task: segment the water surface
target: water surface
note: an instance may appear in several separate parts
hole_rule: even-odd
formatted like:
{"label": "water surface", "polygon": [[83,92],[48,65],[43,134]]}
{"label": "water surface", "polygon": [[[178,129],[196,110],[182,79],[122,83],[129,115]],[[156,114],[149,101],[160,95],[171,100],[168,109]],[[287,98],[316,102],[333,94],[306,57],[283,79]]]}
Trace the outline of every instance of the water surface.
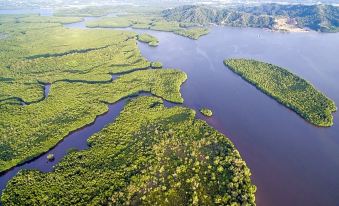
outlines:
{"label": "water surface", "polygon": [[209,35],[203,37],[196,41],[165,32],[147,31],[161,40],[159,46],[154,48],[140,43],[139,46],[144,56],[153,61],[161,61],[167,68],[180,68],[188,74],[188,79],[181,90],[187,106],[198,110],[202,107],[207,107],[213,110],[214,116],[206,119],[207,122],[230,138],[239,150],[252,172],[252,179],[258,188],[257,195],[257,206],[316,205],[339,205],[339,117],[338,112],[334,114],[334,126],[330,128],[318,128],[305,121],[295,113],[264,94],[232,72],[223,65],[223,59],[228,58],[251,58],[275,64],[287,68],[294,73],[309,81],[339,105],[339,86],[338,82],[339,72],[339,34],[323,34],[314,32],[304,33],[281,33],[266,31],[261,29],[218,27],[214,27]]}

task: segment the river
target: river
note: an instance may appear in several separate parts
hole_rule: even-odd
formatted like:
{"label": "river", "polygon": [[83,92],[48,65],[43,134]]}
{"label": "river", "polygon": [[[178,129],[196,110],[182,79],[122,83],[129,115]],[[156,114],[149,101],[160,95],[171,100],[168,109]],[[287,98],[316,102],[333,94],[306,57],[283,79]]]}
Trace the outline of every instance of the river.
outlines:
{"label": "river", "polygon": [[[339,34],[326,34],[313,32],[303,33],[284,33],[272,32],[261,29],[246,28],[212,27],[210,33],[196,41],[167,32],[163,32],[143,30],[134,30],[138,33],[146,32],[155,36],[159,39],[160,43],[158,47],[150,47],[146,44],[139,42],[139,47],[143,55],[151,61],[161,61],[166,68],[179,68],[188,74],[188,79],[182,87],[181,91],[185,100],[184,105],[198,111],[202,107],[209,107],[215,115],[210,118],[199,117],[204,119],[212,126],[229,137],[236,146],[251,170],[253,183],[257,186],[256,201],[258,206],[268,206],[305,205],[312,206],[339,205],[339,112],[334,113],[334,126],[329,128],[322,128],[316,127],[303,120],[295,113],[264,94],[232,72],[223,65],[223,59],[232,57],[257,59],[287,68],[294,73],[309,81],[339,105],[339,86],[338,82],[339,72]],[[66,28],[84,28],[84,22],[66,25]]]}

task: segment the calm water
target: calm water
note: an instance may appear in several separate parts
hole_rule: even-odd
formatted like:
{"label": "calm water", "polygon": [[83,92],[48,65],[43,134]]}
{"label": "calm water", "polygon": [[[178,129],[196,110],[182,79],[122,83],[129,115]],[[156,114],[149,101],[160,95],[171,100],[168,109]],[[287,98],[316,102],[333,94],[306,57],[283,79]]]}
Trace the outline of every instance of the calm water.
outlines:
{"label": "calm water", "polygon": [[[258,186],[257,197],[257,206],[316,205],[327,206],[339,206],[339,112],[335,113],[335,125],[330,128],[318,128],[306,122],[293,112],[287,109],[262,93],[226,68],[223,64],[224,58],[239,57],[251,58],[268,62],[287,68],[310,82],[332,99],[339,105],[339,34],[299,33],[295,34],[275,33],[259,29],[214,27],[209,35],[203,37],[196,41],[165,32],[135,30],[139,32],[147,32],[157,37],[160,41],[160,45],[154,48],[139,42],[139,47],[146,58],[153,61],[160,61],[168,68],[178,68],[188,73],[188,79],[182,87],[181,91],[185,100],[185,105],[198,111],[202,107],[207,107],[213,110],[214,116],[205,120],[232,140],[252,171],[252,180]],[[66,25],[70,28],[84,28],[84,22]],[[75,146],[79,145],[76,138],[66,138]],[[48,164],[44,155],[41,164]],[[86,135],[94,134],[89,131]],[[39,165],[32,168],[40,168]]]}
{"label": "calm water", "polygon": [[287,68],[309,81],[331,98],[339,105],[339,34],[300,33],[296,34],[275,33],[259,29],[215,27],[210,34],[195,41],[169,33],[148,31],[160,40],[160,45],[155,48],[140,43],[140,48],[144,56],[153,61],[161,61],[167,68],[179,68],[188,74],[188,79],[181,89],[186,105],[197,110],[202,107],[207,107],[212,109],[215,115],[206,121],[229,137],[234,143],[252,171],[252,180],[258,186],[257,197],[257,206],[316,205],[339,205],[339,114],[335,113],[335,125],[330,128],[318,128],[306,122],[296,114],[262,93],[226,68],[223,64],[224,58],[238,57],[251,58],[268,62]]}

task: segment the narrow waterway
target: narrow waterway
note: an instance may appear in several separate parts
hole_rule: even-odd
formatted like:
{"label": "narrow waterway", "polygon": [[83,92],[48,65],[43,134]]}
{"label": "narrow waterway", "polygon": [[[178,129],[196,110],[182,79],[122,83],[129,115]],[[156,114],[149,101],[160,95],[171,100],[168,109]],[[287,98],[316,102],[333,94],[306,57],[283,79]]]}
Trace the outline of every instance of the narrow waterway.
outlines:
{"label": "narrow waterway", "polygon": [[[65,155],[71,150],[83,150],[88,148],[87,140],[89,137],[103,129],[105,126],[113,122],[119,114],[122,109],[126,103],[127,99],[122,99],[114,104],[108,105],[108,111],[104,114],[97,117],[93,123],[82,128],[72,132],[67,136],[63,140],[47,153],[42,155],[35,159],[31,161],[21,165],[13,168],[5,173],[0,175],[0,196],[2,191],[6,186],[7,182],[17,174],[20,170],[25,169],[36,169],[43,172],[49,172],[53,170],[53,166],[60,162]],[[55,159],[52,161],[48,161],[47,156],[49,154],[53,154]]]}
{"label": "narrow waterway", "polygon": [[[30,161],[23,164],[17,166],[7,171],[0,174],[0,198],[2,192],[5,188],[9,180],[11,180],[20,170],[25,169],[33,169],[38,170],[42,172],[51,172],[54,170],[54,166],[62,160],[70,151],[77,150],[77,151],[84,150],[89,148],[87,140],[93,135],[101,130],[109,124],[113,123],[120,113],[128,100],[138,97],[143,96],[152,96],[152,94],[148,92],[139,92],[138,94],[124,98],[113,104],[108,104],[108,111],[105,113],[96,117],[96,119],[90,124],[84,126],[72,132],[68,135],[59,143],[53,148],[46,153]],[[50,90],[51,84],[45,84],[44,87],[44,97],[47,98]],[[169,102],[165,100],[163,100],[164,105],[169,108],[170,107],[177,106],[178,104]],[[47,157],[49,154],[53,154],[53,161],[49,161]],[[112,75],[112,81],[118,78],[121,75]],[[2,205],[0,201],[0,206]]]}

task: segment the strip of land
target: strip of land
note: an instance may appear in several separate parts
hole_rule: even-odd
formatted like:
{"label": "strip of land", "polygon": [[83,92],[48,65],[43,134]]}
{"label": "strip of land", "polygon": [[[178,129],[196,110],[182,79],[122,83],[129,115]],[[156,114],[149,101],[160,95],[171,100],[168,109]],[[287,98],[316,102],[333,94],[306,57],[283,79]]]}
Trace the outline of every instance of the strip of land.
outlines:
{"label": "strip of land", "polygon": [[124,28],[131,27],[137,29],[146,29],[159,31],[172,32],[176,34],[196,40],[200,38],[200,37],[209,33],[208,29],[206,27],[202,27],[198,25],[188,26],[188,24],[182,24],[178,22],[174,21],[165,21],[162,17],[154,16],[149,17],[141,16],[121,16],[119,17],[107,17],[97,20],[86,23],[86,26],[90,28]]}

